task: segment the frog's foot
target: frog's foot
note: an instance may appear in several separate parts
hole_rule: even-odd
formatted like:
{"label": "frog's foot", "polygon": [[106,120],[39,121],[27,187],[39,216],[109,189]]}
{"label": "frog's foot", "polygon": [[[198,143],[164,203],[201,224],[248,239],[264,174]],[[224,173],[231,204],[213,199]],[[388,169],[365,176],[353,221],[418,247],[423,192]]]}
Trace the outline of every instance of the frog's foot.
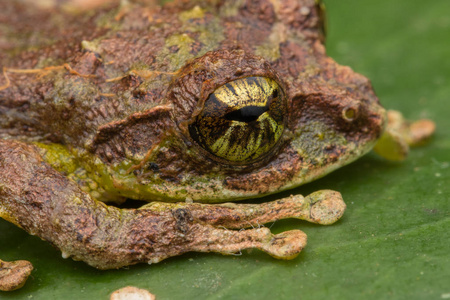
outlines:
{"label": "frog's foot", "polygon": [[405,159],[407,157],[410,147],[414,147],[423,145],[428,141],[435,131],[435,124],[432,120],[424,119],[412,122],[404,119],[403,115],[399,112],[394,110],[390,110],[387,112],[388,116],[388,123],[385,131],[377,143],[374,148],[375,152],[387,159],[396,161]]}
{"label": "frog's foot", "polygon": [[[192,251],[206,252],[210,251],[225,254],[238,253],[245,248],[258,248],[277,258],[290,259],[296,257],[306,244],[306,235],[298,229],[273,235],[268,228],[260,227],[260,224],[285,218],[299,218],[322,224],[329,224],[337,220],[343,213],[345,206],[339,194],[332,191],[321,191],[305,197],[293,196],[269,203],[257,204],[228,204],[216,205],[192,203],[153,203],[138,209],[121,209],[109,206],[93,199],[73,182],[44,162],[34,146],[9,140],[0,140],[0,217],[5,219],[19,226],[28,232],[50,242],[61,250],[64,257],[74,257],[100,269],[116,268],[141,262],[158,262],[166,258]],[[254,226],[259,228],[240,230],[230,230]]]}
{"label": "frog's foot", "polygon": [[25,283],[33,268],[32,264],[30,262],[23,260],[8,262],[0,260],[0,291],[12,291],[21,288]]}

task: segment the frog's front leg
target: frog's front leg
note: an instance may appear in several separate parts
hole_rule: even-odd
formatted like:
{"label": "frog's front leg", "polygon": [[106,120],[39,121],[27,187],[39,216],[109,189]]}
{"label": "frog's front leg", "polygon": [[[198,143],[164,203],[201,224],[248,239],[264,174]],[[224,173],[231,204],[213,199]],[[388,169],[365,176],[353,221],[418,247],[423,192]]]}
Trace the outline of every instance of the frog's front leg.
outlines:
{"label": "frog's front leg", "polygon": [[345,204],[340,193],[332,190],[321,190],[304,197],[301,195],[294,195],[271,202],[259,204],[246,204],[228,203],[211,205],[196,203],[168,203],[154,202],[143,207],[143,209],[151,208],[155,210],[178,209],[188,209],[192,218],[198,223],[233,229],[245,228],[258,226],[267,223],[282,219],[293,218],[300,219],[323,225],[328,225],[337,221],[343,214],[346,208]]}
{"label": "frog's front leg", "polygon": [[190,251],[215,252],[231,254],[247,248],[258,248],[278,258],[290,259],[296,256],[306,244],[306,235],[298,229],[274,235],[266,227],[237,231],[229,229],[249,227],[283,218],[296,217],[323,224],[330,224],[341,216],[345,207],[339,194],[331,191],[323,191],[306,197],[296,196],[266,204],[229,204],[215,205],[188,203],[176,204],[153,203],[138,209],[119,209],[94,200],[74,183],[45,163],[33,146],[19,142],[2,140],[0,144],[0,216],[24,229],[28,232],[50,242],[62,251],[64,257],[74,257],[100,269],[116,268],[141,262],[158,262],[163,259]]}
{"label": "frog's front leg", "polygon": [[[271,234],[269,229],[259,225],[282,219],[295,218],[323,225],[328,225],[337,221],[344,213],[346,206],[340,193],[329,190],[321,190],[304,197],[300,195],[291,196],[276,201],[259,204],[240,204],[232,203],[216,204],[186,203],[168,203],[154,202],[144,206],[139,210],[146,211],[170,211],[177,221],[178,231],[185,232],[190,226],[195,228],[196,237],[192,241],[187,251],[208,252],[218,252],[224,254],[231,254],[249,248],[257,248],[266,252],[275,258],[284,259],[294,259],[306,245],[306,236],[301,230],[293,230],[275,235]],[[259,227],[255,229],[236,231],[226,229],[241,229],[249,227]],[[154,259],[158,261],[164,257]]]}

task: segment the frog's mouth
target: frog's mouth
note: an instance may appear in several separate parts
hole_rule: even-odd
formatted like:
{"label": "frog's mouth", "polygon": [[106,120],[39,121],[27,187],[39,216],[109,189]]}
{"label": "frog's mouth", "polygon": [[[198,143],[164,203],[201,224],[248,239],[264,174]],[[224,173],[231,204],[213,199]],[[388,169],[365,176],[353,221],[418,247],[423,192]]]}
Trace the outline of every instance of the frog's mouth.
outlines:
{"label": "frog's mouth", "polygon": [[346,101],[351,103],[344,105],[339,105],[328,113],[328,118],[314,118],[311,120],[308,118],[304,118],[294,132],[295,136],[290,145],[301,158],[301,168],[288,184],[282,187],[281,190],[289,189],[312,181],[322,177],[339,168],[351,163],[367,153],[373,148],[385,129],[387,121],[386,111],[379,103],[377,98],[376,101]]}

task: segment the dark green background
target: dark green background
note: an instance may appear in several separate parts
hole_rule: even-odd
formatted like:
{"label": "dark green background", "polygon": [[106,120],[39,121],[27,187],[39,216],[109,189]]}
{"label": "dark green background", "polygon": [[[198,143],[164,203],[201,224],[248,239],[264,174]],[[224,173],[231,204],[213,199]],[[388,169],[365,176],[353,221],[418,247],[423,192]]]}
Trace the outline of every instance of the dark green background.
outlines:
{"label": "dark green background", "polygon": [[98,271],[82,263],[62,259],[60,253],[47,244],[0,219],[0,257],[7,260],[28,259],[34,263],[35,270],[24,288],[12,293],[0,293],[0,299],[107,299],[111,292],[128,284],[150,290],[161,299],[450,299],[449,226],[450,166],[450,2],[446,0],[382,0],[374,1],[346,0],[330,1],[326,3],[329,20],[327,47],[330,56],[370,78],[384,106],[400,110],[409,118],[427,117],[436,121],[438,130],[433,141],[428,146],[413,151],[405,163],[391,163],[371,154],[321,180],[291,192],[306,194],[318,189],[334,189],[342,192],[348,206],[345,216],[337,224],[327,227],[312,225],[293,220],[278,222],[272,227],[274,232],[297,228],[303,229],[309,236],[308,246],[300,256],[292,261],[277,261],[257,251],[237,257],[194,253],[167,260],[156,265],[141,265],[115,271]]}

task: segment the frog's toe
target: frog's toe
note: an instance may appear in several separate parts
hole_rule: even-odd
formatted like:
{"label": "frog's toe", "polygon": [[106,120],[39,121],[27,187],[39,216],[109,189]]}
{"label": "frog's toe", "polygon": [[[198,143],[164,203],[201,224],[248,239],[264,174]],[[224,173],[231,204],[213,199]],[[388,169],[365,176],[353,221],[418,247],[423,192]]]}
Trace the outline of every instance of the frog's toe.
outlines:
{"label": "frog's toe", "polygon": [[305,198],[310,201],[310,217],[309,221],[323,225],[327,225],[332,224],[341,218],[344,213],[346,208],[346,204],[343,200],[342,196],[339,192],[331,190],[321,190],[310,194]]}
{"label": "frog's toe", "polygon": [[421,146],[427,143],[430,138],[434,133],[436,128],[436,126],[434,122],[428,119],[421,119],[410,124],[409,129],[409,135],[408,142],[411,147]]}
{"label": "frog's toe", "polygon": [[307,237],[305,233],[299,230],[292,230],[277,234],[272,236],[271,240],[266,244],[261,247],[261,249],[273,257],[279,259],[283,259],[288,260],[293,259],[298,256],[298,255],[307,244]]}
{"label": "frog's toe", "polygon": [[386,131],[393,131],[398,133],[404,140],[408,145],[412,147],[424,145],[431,137],[435,133],[436,126],[434,122],[428,119],[423,119],[412,121],[405,119],[401,112],[393,110],[389,110],[387,113],[388,119],[388,123]]}
{"label": "frog's toe", "polygon": [[21,288],[25,283],[32,271],[33,267],[31,263],[27,261],[23,260],[8,262],[0,260],[0,291],[12,291]]}
{"label": "frog's toe", "polygon": [[405,119],[400,112],[394,110],[390,110],[387,112],[388,118],[388,122],[386,130],[377,142],[374,148],[374,151],[381,156],[389,160],[398,161],[404,160],[407,156],[409,152],[409,147],[415,147],[424,145],[428,142],[436,130],[436,126],[434,122],[428,119],[421,119],[413,122]]}

